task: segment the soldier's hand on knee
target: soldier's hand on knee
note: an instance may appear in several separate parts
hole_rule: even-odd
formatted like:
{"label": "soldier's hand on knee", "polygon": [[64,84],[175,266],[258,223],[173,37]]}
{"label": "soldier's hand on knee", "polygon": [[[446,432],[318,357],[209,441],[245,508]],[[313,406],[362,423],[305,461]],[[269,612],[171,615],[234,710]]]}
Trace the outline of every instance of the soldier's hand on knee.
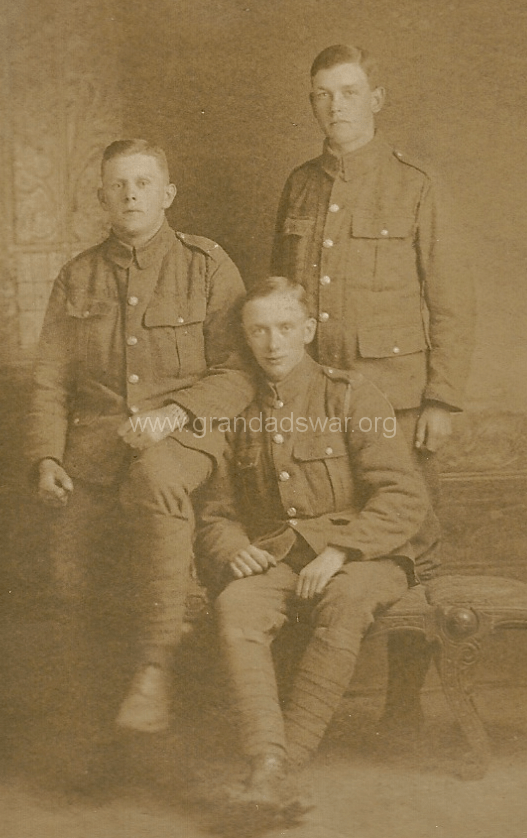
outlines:
{"label": "soldier's hand on knee", "polygon": [[271,554],[264,550],[253,545],[247,547],[239,551],[230,563],[231,570],[236,578],[241,578],[265,572],[270,567],[276,565],[276,560]]}
{"label": "soldier's hand on knee", "polygon": [[347,559],[346,552],[334,547],[328,546],[314,559],[300,571],[296,592],[297,596],[303,599],[310,599],[322,592],[329,581],[343,566]]}
{"label": "soldier's hand on knee", "polygon": [[46,458],[40,462],[39,467],[38,496],[41,501],[50,506],[55,507],[66,506],[69,496],[73,490],[73,482],[63,467],[53,459]]}

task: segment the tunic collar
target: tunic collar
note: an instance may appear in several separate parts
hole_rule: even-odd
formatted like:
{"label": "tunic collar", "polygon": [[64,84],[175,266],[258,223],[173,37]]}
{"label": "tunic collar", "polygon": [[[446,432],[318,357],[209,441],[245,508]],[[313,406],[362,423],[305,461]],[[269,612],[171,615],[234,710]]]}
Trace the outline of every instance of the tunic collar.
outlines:
{"label": "tunic collar", "polygon": [[291,406],[296,399],[307,391],[308,387],[319,369],[319,365],[305,352],[304,356],[297,366],[291,371],[283,381],[274,383],[267,380],[262,377],[260,381],[260,389],[262,401],[266,406],[274,408]]}
{"label": "tunic collar", "polygon": [[105,243],[107,258],[122,268],[127,270],[134,262],[140,270],[146,268],[153,264],[161,261],[174,239],[174,233],[165,219],[159,231],[145,244],[139,248],[132,247],[119,240],[112,231]]}
{"label": "tunic collar", "polygon": [[349,181],[369,170],[377,164],[378,156],[387,146],[386,142],[380,132],[376,132],[372,140],[355,150],[339,156],[331,149],[326,139],[321,159],[322,167],[327,174],[334,179],[339,176],[345,181]]}

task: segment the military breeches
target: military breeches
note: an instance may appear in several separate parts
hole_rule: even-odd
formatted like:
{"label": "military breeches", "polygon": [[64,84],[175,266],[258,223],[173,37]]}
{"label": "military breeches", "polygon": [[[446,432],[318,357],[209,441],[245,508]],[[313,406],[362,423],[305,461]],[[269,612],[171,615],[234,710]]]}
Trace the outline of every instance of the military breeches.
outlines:
{"label": "military breeches", "polygon": [[298,575],[285,561],[263,574],[234,581],[217,597],[216,606],[220,637],[232,686],[242,745],[249,757],[274,751],[287,750],[293,762],[301,763],[316,749],[350,681],[362,639],[375,617],[377,610],[389,606],[403,595],[408,586],[406,572],[392,560],[382,559],[368,562],[349,562],[330,581],[322,594],[313,601],[311,609],[312,636],[302,658],[283,715],[281,710],[271,651],[271,643],[287,620],[295,617],[298,603],[295,593]]}
{"label": "military breeches", "polygon": [[183,623],[186,597],[190,575],[194,521],[191,495],[211,474],[214,462],[205,454],[185,447],[170,437],[139,453],[134,458],[121,485],[114,490],[103,487],[83,486],[77,481],[68,505],[58,512],[53,529],[52,552],[60,589],[65,596],[76,597],[89,580],[96,557],[98,565],[109,565],[106,575],[111,574],[111,561],[108,555],[110,542],[125,542],[127,569],[140,613],[141,640],[146,646],[173,645],[179,640]]}

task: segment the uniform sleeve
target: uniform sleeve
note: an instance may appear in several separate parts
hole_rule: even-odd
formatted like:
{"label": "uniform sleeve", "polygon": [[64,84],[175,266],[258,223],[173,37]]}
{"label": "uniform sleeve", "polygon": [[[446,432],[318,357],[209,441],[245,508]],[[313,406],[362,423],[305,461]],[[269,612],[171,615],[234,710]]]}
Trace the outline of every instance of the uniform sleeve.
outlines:
{"label": "uniform sleeve", "polygon": [[195,417],[207,419],[231,418],[242,412],[252,400],[255,390],[249,364],[245,362],[243,351],[240,344],[238,321],[240,304],[245,294],[245,289],[237,267],[222,250],[219,260],[210,260],[209,265],[207,311],[204,325],[205,355],[209,372],[190,387],[178,390],[173,399]]}
{"label": "uniform sleeve", "polygon": [[229,563],[238,551],[250,545],[250,540],[239,519],[241,506],[237,493],[236,483],[233,472],[231,447],[227,446],[224,457],[219,460],[216,470],[206,486],[200,507],[199,520],[195,549],[197,560],[204,582],[210,587],[218,587]]}
{"label": "uniform sleeve", "polygon": [[370,560],[391,554],[416,559],[415,550],[411,542],[430,513],[430,505],[423,481],[413,464],[401,431],[392,432],[395,425],[393,410],[387,401],[373,385],[367,384],[355,392],[348,415],[347,442],[358,498],[358,504],[352,509],[325,514],[313,519],[298,522],[296,529],[317,554],[330,545],[348,551],[351,560]]}
{"label": "uniform sleeve", "polygon": [[34,464],[45,458],[52,458],[61,462],[64,454],[71,401],[74,391],[74,330],[73,318],[67,316],[66,307],[65,276],[61,272],[53,287],[45,317],[38,348],[37,359],[34,369],[32,398],[29,415],[29,428],[28,451],[30,462]]}
{"label": "uniform sleeve", "polygon": [[282,192],[278,207],[276,220],[272,253],[271,260],[271,274],[277,276],[283,276],[287,275],[288,268],[286,255],[284,247],[284,237],[283,233],[284,223],[289,211],[292,178],[292,174],[286,182]]}
{"label": "uniform sleeve", "polygon": [[475,313],[475,296],[470,268],[467,262],[466,233],[464,242],[462,221],[456,218],[451,199],[427,179],[418,212],[417,247],[419,273],[429,318],[428,328],[430,348],[427,386],[424,392],[424,399],[442,403],[456,410],[461,409],[464,391],[469,372],[474,343]]}

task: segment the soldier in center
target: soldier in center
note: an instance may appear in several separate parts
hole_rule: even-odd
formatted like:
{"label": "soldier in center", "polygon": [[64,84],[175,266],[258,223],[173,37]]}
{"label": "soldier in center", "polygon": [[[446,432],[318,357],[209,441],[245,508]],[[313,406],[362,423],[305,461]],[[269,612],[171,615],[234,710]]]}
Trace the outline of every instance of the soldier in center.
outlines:
{"label": "soldier in center", "polygon": [[[304,351],[315,335],[317,321],[309,314],[304,287],[283,277],[273,277],[253,286],[242,305],[243,332],[256,362],[257,395],[242,415],[231,421],[227,452],[205,494],[197,552],[210,588],[218,592],[215,603],[219,635],[231,684],[241,743],[252,767],[245,789],[230,800],[235,811],[279,818],[303,809],[291,769],[301,767],[316,749],[351,679],[362,638],[379,610],[394,603],[424,574],[431,574],[427,555],[439,533],[424,484],[396,424],[393,409],[379,389],[360,374],[320,366]],[[294,620],[302,603],[311,615],[312,632],[282,714],[270,645],[288,620]]]}

